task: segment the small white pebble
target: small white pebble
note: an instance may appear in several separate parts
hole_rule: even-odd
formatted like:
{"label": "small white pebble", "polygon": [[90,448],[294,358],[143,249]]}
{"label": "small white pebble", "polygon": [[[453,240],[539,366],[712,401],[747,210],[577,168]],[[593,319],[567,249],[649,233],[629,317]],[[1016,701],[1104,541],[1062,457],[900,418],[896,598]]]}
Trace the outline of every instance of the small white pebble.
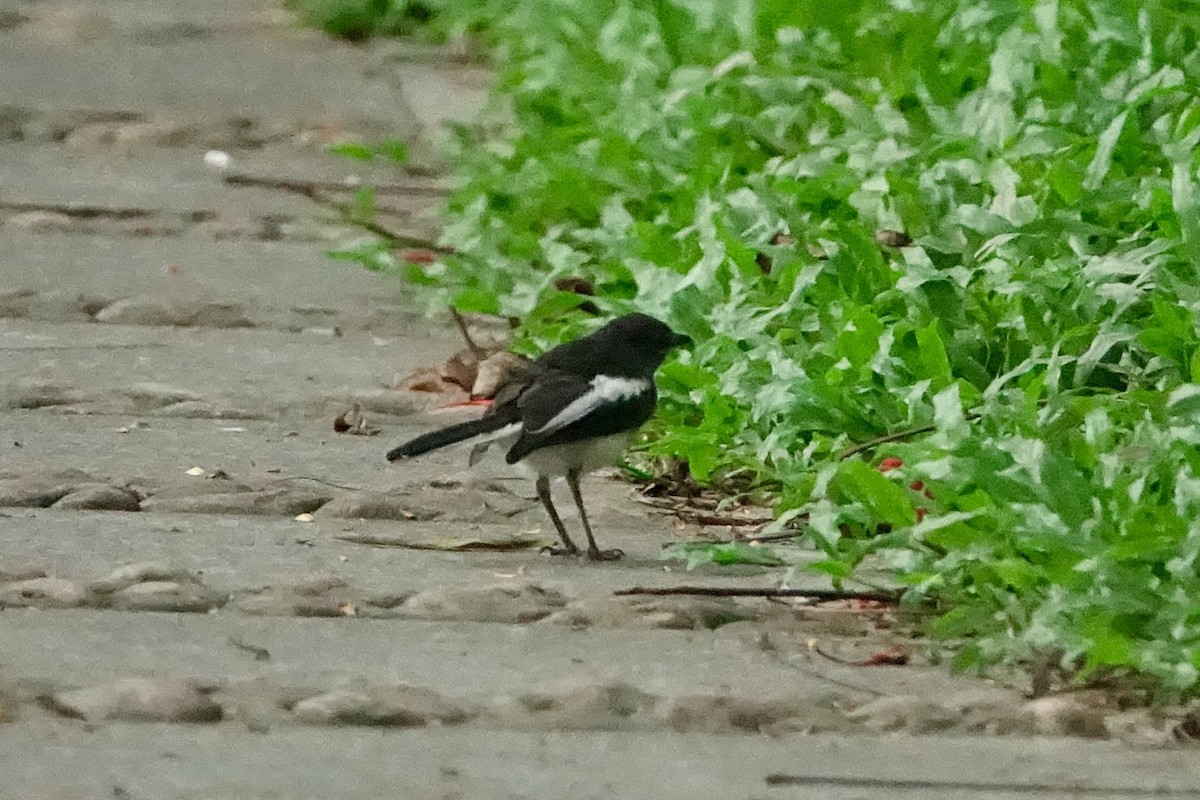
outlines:
{"label": "small white pebble", "polygon": [[206,471],[202,467],[196,466],[186,471],[186,474],[190,476],[201,476],[206,474]]}
{"label": "small white pebble", "polygon": [[302,522],[312,522],[314,518],[313,514],[309,513],[302,513],[294,517],[295,521]]}
{"label": "small white pebble", "polygon": [[228,169],[231,163],[231,156],[226,152],[219,150],[209,150],[204,155],[203,160],[205,165],[210,168],[218,170],[224,170]]}

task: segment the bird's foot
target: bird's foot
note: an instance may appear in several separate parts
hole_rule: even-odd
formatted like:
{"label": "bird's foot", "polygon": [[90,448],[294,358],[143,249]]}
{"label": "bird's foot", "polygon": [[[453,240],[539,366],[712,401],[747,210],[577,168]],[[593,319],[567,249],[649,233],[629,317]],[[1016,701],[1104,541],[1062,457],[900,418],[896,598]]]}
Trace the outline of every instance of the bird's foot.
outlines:
{"label": "bird's foot", "polygon": [[614,549],[601,550],[597,548],[590,548],[587,554],[588,559],[592,561],[615,561],[623,558],[625,554],[622,550],[614,548]]}
{"label": "bird's foot", "polygon": [[554,556],[562,556],[577,557],[582,554],[578,547],[572,544],[572,545],[543,546],[538,553]]}

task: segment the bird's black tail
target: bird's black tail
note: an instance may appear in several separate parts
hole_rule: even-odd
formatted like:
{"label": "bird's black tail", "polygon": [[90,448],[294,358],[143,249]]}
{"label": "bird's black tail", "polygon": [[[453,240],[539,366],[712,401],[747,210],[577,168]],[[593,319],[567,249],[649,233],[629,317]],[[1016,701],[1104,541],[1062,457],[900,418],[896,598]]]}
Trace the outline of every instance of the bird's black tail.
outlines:
{"label": "bird's black tail", "polygon": [[498,415],[492,415],[443,428],[417,437],[389,451],[386,456],[388,461],[394,461],[404,458],[414,457],[433,450],[502,428],[509,421]]}

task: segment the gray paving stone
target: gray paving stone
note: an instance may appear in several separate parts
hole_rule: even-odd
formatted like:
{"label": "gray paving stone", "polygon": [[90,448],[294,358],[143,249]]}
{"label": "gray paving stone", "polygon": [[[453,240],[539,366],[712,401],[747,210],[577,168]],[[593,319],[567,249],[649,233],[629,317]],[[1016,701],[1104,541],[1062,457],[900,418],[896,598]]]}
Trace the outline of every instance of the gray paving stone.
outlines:
{"label": "gray paving stone", "polygon": [[[784,666],[731,635],[715,632],[616,630],[571,633],[558,626],[390,619],[253,617],[224,611],[207,614],[176,615],[71,609],[59,611],[9,609],[0,615],[0,633],[6,643],[6,673],[33,677],[60,687],[86,686],[102,681],[147,675],[190,676],[222,684],[268,677],[275,685],[332,688],[349,679],[384,684],[398,680],[409,685],[434,689],[450,697],[487,699],[498,695],[563,690],[598,684],[627,683],[643,691],[672,696],[703,694],[826,698],[832,693],[867,698],[871,692],[850,690]],[[267,649],[270,661],[257,662],[229,642],[230,638]],[[119,617],[121,637],[113,636],[112,617]],[[738,691],[738,686],[755,687],[753,692]]]}
{"label": "gray paving stone", "polygon": [[296,25],[262,26],[264,2],[246,18],[245,11],[230,9],[221,35],[177,36],[174,42],[145,35],[154,31],[170,33],[161,22],[173,12],[161,7],[148,19],[112,4],[58,3],[56,8],[34,9],[33,21],[0,33],[0,71],[7,76],[0,94],[0,104],[67,109],[97,109],[131,111],[168,108],[193,118],[213,114],[305,120],[313,125],[359,123],[372,126],[379,134],[402,132],[414,122],[385,77],[371,78],[363,69],[371,63],[367,53]]}
{"label": "gray paving stone", "polygon": [[[326,258],[325,247],[285,242],[216,242],[201,236],[172,240],[111,240],[61,236],[9,234],[0,237],[0,322],[7,318],[59,323],[91,320],[79,317],[86,305],[95,313],[129,299],[158,304],[168,314],[175,308],[197,308],[203,303],[239,305],[254,326],[306,331],[319,338],[333,338],[336,328],[348,331],[367,329],[387,337],[396,348],[444,346],[445,351],[428,351],[427,359],[447,357],[461,346],[461,338],[444,326],[415,326],[421,315],[405,300],[406,289],[400,280]],[[40,328],[29,331],[30,344],[44,347],[56,344],[53,329]],[[0,344],[8,358],[21,334],[15,330],[0,332]],[[48,296],[78,300],[58,307],[40,300]],[[199,325],[205,320],[163,319],[162,324]],[[70,337],[83,328],[66,328],[58,338]],[[97,343],[114,334],[96,331]],[[40,311],[30,307],[39,301],[47,306]],[[401,332],[408,334],[405,340],[395,341]]]}
{"label": "gray paving stone", "polygon": [[93,722],[116,719],[135,721],[180,722],[214,722],[221,719],[222,709],[210,698],[211,690],[189,680],[133,678],[47,695],[45,701],[54,712],[66,717]]}
{"label": "gray paving stone", "polygon": [[[203,163],[205,152],[212,147],[226,144],[199,139],[175,148],[129,153],[99,149],[95,153],[40,143],[2,143],[5,158],[0,159],[0,208],[11,214],[25,212],[24,220],[9,216],[9,228],[42,233],[124,231],[128,236],[177,235],[194,229],[219,238],[284,238],[288,227],[308,222],[316,237],[332,241],[353,233],[299,194],[264,185],[240,185],[226,180],[227,174],[247,176],[246,180],[318,181],[336,197],[346,197],[367,177],[381,184],[379,205],[391,218],[418,224],[440,206],[443,190],[440,181],[405,176],[382,165],[376,168],[326,154],[321,146],[278,146],[235,152],[229,172],[217,171]],[[267,229],[268,222],[281,229],[272,235]],[[324,218],[324,229],[311,224]]]}
{"label": "gray paving stone", "polygon": [[1025,798],[1131,800],[1148,797],[1190,797],[1200,777],[1191,751],[1132,751],[1119,745],[1042,739],[974,739],[789,736],[780,738],[598,731],[553,733],[483,730],[466,726],[428,730],[344,729],[332,736],[327,728],[279,728],[265,733],[220,726],[110,724],[90,733],[70,724],[24,724],[20,737],[0,727],[11,763],[6,782],[12,797],[97,797],[115,793],[175,800],[202,798],[397,798],[580,798],[586,800],[653,798],[820,798],[843,800],[907,795],[938,800],[1021,800]]}

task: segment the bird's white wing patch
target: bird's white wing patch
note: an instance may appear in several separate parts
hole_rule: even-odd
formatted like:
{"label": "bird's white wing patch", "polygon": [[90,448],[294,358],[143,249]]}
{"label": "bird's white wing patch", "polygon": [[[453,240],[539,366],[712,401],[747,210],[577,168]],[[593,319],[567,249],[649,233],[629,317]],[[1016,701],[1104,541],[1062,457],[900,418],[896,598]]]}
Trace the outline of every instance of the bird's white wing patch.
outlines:
{"label": "bird's white wing patch", "polygon": [[476,438],[468,459],[469,466],[474,467],[486,454],[491,445],[496,442],[506,440],[510,443],[521,433],[522,425],[518,421],[505,426],[493,432]]}
{"label": "bird's white wing patch", "polygon": [[571,402],[541,427],[528,433],[536,435],[554,432],[578,421],[607,403],[613,403],[632,398],[649,390],[650,384],[648,379],[617,377],[598,375],[591,380],[589,390]]}
{"label": "bird's white wing patch", "polygon": [[511,423],[497,430],[487,434],[484,434],[476,438],[476,443],[481,444],[514,437],[520,434],[522,428],[522,424],[518,422],[516,423]]}

